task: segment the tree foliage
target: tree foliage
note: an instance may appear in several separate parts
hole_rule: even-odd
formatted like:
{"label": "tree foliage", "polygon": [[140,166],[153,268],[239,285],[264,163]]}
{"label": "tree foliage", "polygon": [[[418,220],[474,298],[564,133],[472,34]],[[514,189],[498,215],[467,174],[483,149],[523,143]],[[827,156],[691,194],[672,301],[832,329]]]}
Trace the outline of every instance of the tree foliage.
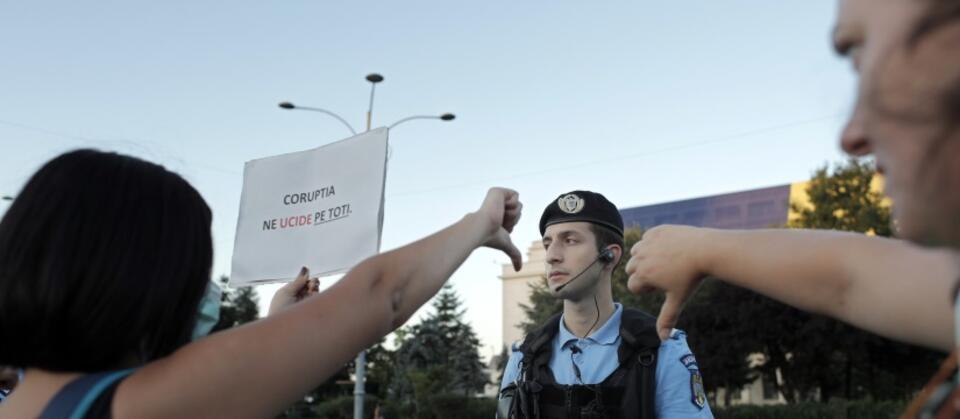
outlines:
{"label": "tree foliage", "polygon": [[[778,313],[784,336],[774,338],[770,333],[761,339],[770,361],[763,371],[769,376],[775,368],[780,370],[786,384],[785,395],[792,397],[795,393],[799,399],[811,399],[816,391],[823,402],[835,397],[847,399],[870,397],[877,399],[902,399],[919,389],[928,376],[935,371],[940,355],[932,351],[888,340],[827,317],[809,314],[763,298],[761,308]],[[792,208],[800,215],[789,223],[790,228],[841,230],[888,237],[892,235],[891,212],[882,195],[873,188],[875,170],[872,164],[851,160],[832,169],[824,166],[815,172],[806,191],[810,201],[810,206]]]}
{"label": "tree foliage", "polygon": [[219,280],[222,292],[221,297],[219,320],[212,330],[211,333],[235,327],[258,319],[259,317],[258,295],[254,287],[231,288],[227,285],[229,280],[228,276],[222,276]]}
{"label": "tree foliage", "polygon": [[465,397],[481,392],[489,381],[479,354],[480,342],[471,326],[463,320],[462,302],[450,285],[445,285],[432,304],[434,312],[418,324],[411,326],[398,335],[399,346],[393,357],[394,366],[388,396],[407,415],[426,418],[431,417],[433,410],[432,401],[435,396],[443,394],[455,394]]}

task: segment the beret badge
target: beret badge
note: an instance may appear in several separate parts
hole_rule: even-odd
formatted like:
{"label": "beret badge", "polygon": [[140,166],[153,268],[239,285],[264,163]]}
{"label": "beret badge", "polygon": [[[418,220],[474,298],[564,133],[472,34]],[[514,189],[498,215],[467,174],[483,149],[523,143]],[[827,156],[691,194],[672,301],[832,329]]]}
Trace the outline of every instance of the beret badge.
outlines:
{"label": "beret badge", "polygon": [[563,196],[558,199],[557,203],[559,208],[565,213],[570,214],[574,214],[578,213],[583,210],[584,206],[584,200],[577,195],[572,193]]}

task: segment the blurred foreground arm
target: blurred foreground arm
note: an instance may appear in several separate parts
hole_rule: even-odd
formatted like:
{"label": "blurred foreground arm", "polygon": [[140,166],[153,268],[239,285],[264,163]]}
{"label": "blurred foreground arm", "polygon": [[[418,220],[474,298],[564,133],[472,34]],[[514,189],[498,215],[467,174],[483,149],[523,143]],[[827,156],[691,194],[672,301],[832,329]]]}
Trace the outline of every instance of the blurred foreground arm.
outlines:
{"label": "blurred foreground arm", "polygon": [[760,230],[744,231],[707,229],[677,226],[662,226],[649,230],[633,248],[627,268],[630,290],[636,293],[662,289],[667,296],[657,323],[661,336],[675,325],[683,304],[705,276],[714,276],[734,285],[746,288],[801,309],[829,316],[886,337],[947,351],[954,347],[953,312],[953,291],[960,272],[957,255],[949,251],[922,248],[903,241],[842,232],[806,230]]}

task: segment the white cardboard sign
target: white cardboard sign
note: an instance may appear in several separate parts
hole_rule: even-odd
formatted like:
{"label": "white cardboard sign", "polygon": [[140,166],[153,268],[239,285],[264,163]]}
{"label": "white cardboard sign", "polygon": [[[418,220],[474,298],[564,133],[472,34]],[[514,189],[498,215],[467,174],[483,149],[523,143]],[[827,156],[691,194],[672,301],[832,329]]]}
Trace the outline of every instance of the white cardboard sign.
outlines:
{"label": "white cardboard sign", "polygon": [[307,266],[313,275],[329,275],[344,272],[364,259],[378,253],[381,235],[388,129],[380,128],[314,149],[253,160],[246,163],[230,278],[230,286],[244,286],[293,280],[301,266]]}

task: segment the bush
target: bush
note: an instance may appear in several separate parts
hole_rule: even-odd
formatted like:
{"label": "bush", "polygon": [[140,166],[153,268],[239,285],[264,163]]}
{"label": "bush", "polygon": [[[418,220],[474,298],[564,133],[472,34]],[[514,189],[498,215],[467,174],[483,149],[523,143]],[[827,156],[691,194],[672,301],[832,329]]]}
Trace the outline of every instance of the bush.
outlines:
{"label": "bush", "polygon": [[460,394],[442,393],[427,398],[425,406],[418,416],[410,405],[402,405],[389,400],[383,405],[385,416],[388,419],[426,418],[431,419],[489,419],[495,416],[497,402],[495,398],[480,398],[464,396]]}
{"label": "bush", "polygon": [[[321,402],[313,409],[314,418],[331,419],[353,419],[354,396],[350,395],[338,397]],[[373,413],[378,401],[377,397],[368,395],[364,400],[364,417],[373,418]]]}
{"label": "bush", "polygon": [[848,418],[873,418],[884,419],[888,418],[893,419],[898,418],[906,408],[908,403],[904,401],[857,401],[847,403],[847,409]]}
{"label": "bush", "polygon": [[435,418],[442,419],[450,418],[467,419],[489,419],[495,416],[497,402],[495,398],[482,398],[466,397],[461,395],[449,394],[441,394],[431,398],[432,412]]}
{"label": "bush", "polygon": [[725,408],[716,408],[713,412],[716,419],[821,419],[897,419],[907,405],[903,402],[861,400],[859,401],[823,403],[810,402],[787,405],[763,406],[736,406]]}

